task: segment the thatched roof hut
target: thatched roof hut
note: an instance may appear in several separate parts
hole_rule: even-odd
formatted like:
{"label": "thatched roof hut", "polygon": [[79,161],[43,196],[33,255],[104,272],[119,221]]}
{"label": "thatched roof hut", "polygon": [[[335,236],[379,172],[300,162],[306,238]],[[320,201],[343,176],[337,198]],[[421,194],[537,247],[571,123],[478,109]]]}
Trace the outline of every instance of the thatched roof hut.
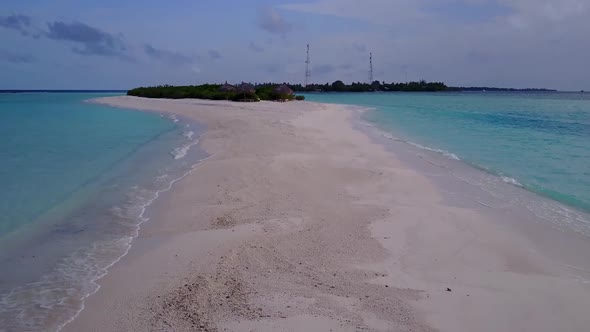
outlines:
{"label": "thatched roof hut", "polygon": [[222,85],[219,89],[220,92],[234,92],[236,89],[237,88],[232,85],[228,84],[227,81],[226,81],[224,85]]}
{"label": "thatched roof hut", "polygon": [[249,83],[241,83],[237,88],[238,92],[240,93],[251,94],[255,94],[256,92],[255,86]]}
{"label": "thatched roof hut", "polygon": [[294,93],[292,89],[287,86],[286,84],[283,84],[275,88],[273,92],[281,96],[289,96],[293,94]]}

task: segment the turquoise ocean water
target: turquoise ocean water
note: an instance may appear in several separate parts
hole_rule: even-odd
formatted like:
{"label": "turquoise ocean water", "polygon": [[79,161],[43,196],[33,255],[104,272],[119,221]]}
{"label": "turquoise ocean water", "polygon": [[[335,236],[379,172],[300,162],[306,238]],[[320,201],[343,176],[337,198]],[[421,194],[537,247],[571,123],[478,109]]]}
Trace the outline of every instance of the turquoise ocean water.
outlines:
{"label": "turquoise ocean water", "polygon": [[[147,220],[145,210],[160,193],[170,188],[173,182],[187,173],[204,155],[192,147],[198,143],[199,125],[185,120],[151,113],[117,109],[83,102],[102,94],[59,93],[35,93],[31,94],[0,94],[0,274],[0,331],[40,331],[55,330],[74,317],[83,307],[83,299],[98,289],[96,281],[107,272],[108,267],[125,254],[141,223]],[[458,179],[482,189],[494,199],[488,199],[477,191],[467,194],[490,206],[518,204],[551,223],[590,235],[590,113],[590,95],[577,93],[369,93],[365,94],[307,94],[309,101],[356,105],[371,109],[363,115],[363,120],[378,128],[384,140],[402,144],[421,156],[425,155],[433,165],[443,165]]]}
{"label": "turquoise ocean water", "polygon": [[185,120],[153,113],[117,109],[84,102],[90,98],[106,96],[105,94],[61,93],[0,94],[0,323],[0,331],[37,331],[56,330],[82,310],[83,299],[99,289],[95,281],[108,272],[107,268],[125,254],[141,223],[147,220],[144,211],[158,195],[169,188],[175,180],[185,175],[203,156],[197,149],[189,149],[198,143],[199,125]]}
{"label": "turquoise ocean water", "polygon": [[[363,115],[364,120],[375,125],[384,132],[384,136],[392,140],[404,142],[420,150],[437,153],[448,159],[465,163],[492,176],[486,176],[486,190],[502,189],[497,182],[522,188],[551,200],[539,202],[520,202],[538,215],[559,224],[568,224],[590,235],[590,221],[586,213],[590,211],[590,94],[557,92],[541,93],[515,93],[466,92],[457,93],[362,93],[307,94],[306,99],[310,101],[356,105],[371,109]],[[465,178],[463,180],[483,185],[480,175],[477,180]],[[562,203],[552,205],[551,201]],[[497,187],[491,189],[492,182]]]}

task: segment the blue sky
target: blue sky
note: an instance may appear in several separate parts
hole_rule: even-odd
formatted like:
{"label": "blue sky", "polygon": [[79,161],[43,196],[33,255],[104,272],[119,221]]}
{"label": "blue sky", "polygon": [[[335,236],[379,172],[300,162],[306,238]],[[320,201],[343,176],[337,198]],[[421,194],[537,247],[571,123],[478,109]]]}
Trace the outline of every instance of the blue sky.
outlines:
{"label": "blue sky", "polygon": [[0,12],[0,89],[125,89],[143,85],[166,84],[197,84],[206,82],[275,81],[302,82],[304,76],[305,44],[312,44],[312,82],[323,83],[341,79],[348,82],[367,80],[368,53],[374,53],[375,79],[389,82],[422,79],[466,86],[543,87],[570,90],[590,89],[590,44],[587,38],[590,32],[590,0],[279,0],[269,1],[218,0],[214,1],[196,0],[157,1],[153,0],[101,1],[75,0],[3,0]]}

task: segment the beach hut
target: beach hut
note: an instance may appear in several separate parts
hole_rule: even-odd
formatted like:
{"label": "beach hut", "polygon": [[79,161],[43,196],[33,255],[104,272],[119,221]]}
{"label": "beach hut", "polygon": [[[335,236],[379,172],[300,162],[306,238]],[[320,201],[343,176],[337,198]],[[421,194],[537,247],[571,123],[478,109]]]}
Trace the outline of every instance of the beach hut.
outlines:
{"label": "beach hut", "polygon": [[219,88],[220,93],[221,92],[226,92],[226,93],[230,92],[234,92],[236,89],[237,88],[232,85],[228,84],[227,81]]}
{"label": "beach hut", "polygon": [[219,92],[223,93],[225,95],[225,99],[228,100],[229,100],[230,96],[236,91],[236,87],[227,83],[227,81],[219,88]]}
{"label": "beach hut", "polygon": [[253,84],[247,83],[242,83],[237,87],[236,91],[241,97],[240,101],[258,101],[256,94],[256,89]]}
{"label": "beach hut", "polygon": [[255,86],[249,83],[241,83],[238,87],[237,89],[239,93],[250,94],[255,94],[256,91]]}
{"label": "beach hut", "polygon": [[282,84],[274,89],[273,92],[278,98],[279,101],[284,101],[289,100],[293,98],[293,90],[286,85],[287,84]]}

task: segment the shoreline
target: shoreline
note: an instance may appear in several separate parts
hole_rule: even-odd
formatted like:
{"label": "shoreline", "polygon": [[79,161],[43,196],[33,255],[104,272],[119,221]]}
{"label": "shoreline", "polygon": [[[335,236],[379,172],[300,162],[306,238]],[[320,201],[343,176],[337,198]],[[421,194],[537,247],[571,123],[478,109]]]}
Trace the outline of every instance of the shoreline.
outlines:
{"label": "shoreline", "polygon": [[[5,271],[0,279],[0,325],[9,330],[58,330],[80,312],[85,298],[97,291],[98,286],[95,282],[107,273],[106,271],[128,251],[128,244],[137,232],[137,228],[145,219],[142,211],[175,178],[184,174],[187,165],[203,157],[197,148],[191,149],[191,155],[173,160],[170,155],[173,150],[199,141],[183,134],[190,130],[200,134],[200,127],[191,121],[186,121],[173,125],[173,120],[147,112],[119,110],[104,106],[92,105],[83,102],[82,97],[73,97],[73,107],[79,107],[85,111],[112,112],[116,119],[125,119],[128,115],[137,120],[138,127],[143,136],[132,136],[132,146],[124,140],[118,143],[126,150],[115,158],[111,158],[83,182],[78,182],[74,190],[59,198],[51,207],[36,216],[34,220],[10,233],[10,242],[2,241],[2,261]],[[124,132],[137,133],[136,128],[125,128]],[[114,137],[130,137],[114,133]],[[151,121],[150,125],[143,126],[144,121]],[[17,317],[27,317],[26,321]]]}
{"label": "shoreline", "polygon": [[[537,215],[553,214],[555,221],[561,220],[582,226],[590,237],[590,203],[587,191],[587,170],[584,162],[588,151],[583,138],[586,112],[576,113],[576,108],[584,111],[584,101],[568,95],[554,96],[541,94],[537,96],[516,95],[512,96],[479,94],[471,96],[460,94],[445,96],[432,94],[415,99],[409,94],[402,94],[398,96],[378,95],[357,96],[347,93],[333,96],[326,95],[308,96],[311,101],[356,105],[375,108],[364,115],[365,119],[395,136],[388,136],[393,140],[400,139],[425,150],[437,150],[443,154],[448,151],[450,158],[460,157],[463,161],[473,167],[503,178],[504,182],[515,185],[519,182],[524,188],[550,200],[560,202],[549,207],[536,206],[537,210],[544,210]],[[517,116],[520,108],[531,109],[537,109],[523,118]],[[539,129],[528,125],[529,121],[539,121]],[[550,115],[551,110],[559,109],[563,104],[563,111]],[[581,117],[575,121],[567,120],[576,118],[577,113]],[[561,129],[564,135],[558,134]]]}
{"label": "shoreline", "polygon": [[[571,279],[567,269],[559,268],[543,254],[531,251],[526,238],[473,207],[451,205],[435,183],[400,160],[398,156],[354,128],[352,110],[337,105],[300,103],[246,105],[222,102],[153,100],[125,97],[99,99],[119,107],[183,114],[207,125],[200,145],[213,157],[200,164],[199,171],[189,174],[167,195],[154,203],[152,221],[146,224],[127,255],[99,283],[105,287],[87,300],[86,309],[64,331],[89,330],[265,330],[303,329],[368,330],[468,331],[473,330],[551,330],[555,327],[576,331],[590,324],[583,310],[590,301],[588,285]],[[552,307],[556,302],[567,313],[556,318]],[[535,317],[522,317],[535,310]]]}
{"label": "shoreline", "polygon": [[[172,178],[166,186],[155,190],[152,197],[143,202],[139,206],[141,211],[133,218],[137,220],[136,229],[132,234],[125,236],[126,239],[125,250],[121,255],[117,257],[107,266],[101,269],[101,274],[92,279],[90,283],[97,286],[94,290],[84,295],[80,301],[82,305],[77,312],[70,318],[58,326],[57,331],[61,331],[69,324],[76,320],[79,315],[84,311],[86,300],[98,292],[101,288],[99,281],[109,274],[109,270],[127,256],[132,247],[134,241],[139,235],[144,224],[150,221],[151,217],[146,215],[154,202],[156,202],[160,196],[172,190],[176,182],[180,181],[192,173],[198,166],[202,162],[211,157],[211,155],[203,155],[202,151],[195,151],[196,147],[199,143],[199,135],[193,140],[194,133],[201,134],[207,130],[199,123],[188,117],[177,118],[181,116],[171,113],[165,119],[175,124],[180,123],[184,124],[182,131],[182,136],[189,140],[182,145],[174,147],[169,153],[175,161],[186,157],[192,147],[194,155],[188,163],[188,168],[182,173],[177,174],[178,177]],[[144,112],[147,110],[135,109],[131,111]],[[163,113],[151,112],[160,115],[160,117],[164,117]],[[186,128],[192,129],[187,136]],[[92,99],[84,101],[92,103]],[[109,97],[99,97],[102,98],[111,98]],[[151,142],[145,143],[150,144]]]}
{"label": "shoreline", "polygon": [[[459,207],[467,207],[487,216],[494,221],[517,232],[537,247],[533,250],[539,250],[556,261],[569,262],[563,265],[583,273],[582,277],[590,283],[590,260],[579,253],[589,251],[590,231],[586,221],[590,216],[587,212],[542,195],[522,185],[507,181],[506,177],[460,159],[451,152],[426,147],[408,140],[392,136],[390,130],[381,127],[362,117],[372,110],[367,108],[355,118],[355,128],[370,137],[374,142],[383,146],[390,152],[394,154],[408,167],[429,179],[435,186],[437,190],[443,192],[448,204],[458,204],[448,196],[461,196]],[[540,214],[521,202],[533,202],[561,210],[557,218],[563,217],[564,212],[579,218],[578,224],[557,224],[549,218],[557,216]],[[472,183],[471,180],[481,180],[482,176],[486,180],[493,179],[499,187],[492,188]],[[504,197],[508,197],[516,202],[505,203]],[[543,243],[552,243],[548,247]],[[504,208],[505,214],[499,213]],[[469,174],[466,180],[464,174]],[[353,109],[358,106],[350,105]]]}
{"label": "shoreline", "polygon": [[58,326],[57,331],[61,331],[69,324],[76,320],[76,318],[85,310],[85,300],[97,293],[101,288],[99,281],[109,273],[109,269],[114,266],[127,256],[132,247],[134,241],[139,235],[143,224],[150,221],[151,217],[144,216],[153,203],[163,194],[173,189],[175,183],[182,180],[196,169],[200,163],[211,157],[209,156],[199,160],[196,164],[192,165],[188,171],[187,171],[179,177],[171,180],[167,187],[156,191],[153,197],[143,204],[141,206],[141,211],[137,217],[141,221],[136,225],[137,229],[134,234],[128,236],[129,240],[126,246],[126,250],[118,257],[114,259],[112,263],[105,267],[103,273],[90,281],[97,286],[95,290],[83,296],[81,300],[81,306],[77,312],[68,320]]}

